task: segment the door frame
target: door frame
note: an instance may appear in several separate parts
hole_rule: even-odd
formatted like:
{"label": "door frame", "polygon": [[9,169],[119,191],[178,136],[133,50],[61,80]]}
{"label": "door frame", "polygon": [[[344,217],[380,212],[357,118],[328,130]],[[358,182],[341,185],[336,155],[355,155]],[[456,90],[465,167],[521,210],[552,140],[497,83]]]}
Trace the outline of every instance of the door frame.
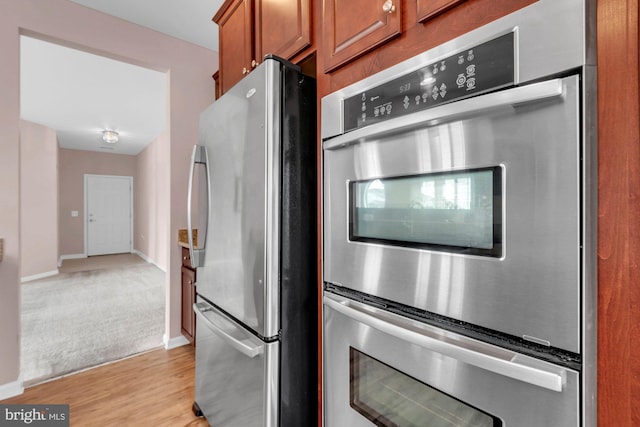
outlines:
{"label": "door frame", "polygon": [[130,237],[129,252],[133,253],[134,228],[133,223],[134,225],[133,182],[133,176],[117,175],[91,174],[84,174],[83,183],[84,186],[83,191],[83,213],[84,241],[84,256],[88,257],[88,203],[88,178],[93,177],[120,178],[128,178],[131,190],[130,193]]}

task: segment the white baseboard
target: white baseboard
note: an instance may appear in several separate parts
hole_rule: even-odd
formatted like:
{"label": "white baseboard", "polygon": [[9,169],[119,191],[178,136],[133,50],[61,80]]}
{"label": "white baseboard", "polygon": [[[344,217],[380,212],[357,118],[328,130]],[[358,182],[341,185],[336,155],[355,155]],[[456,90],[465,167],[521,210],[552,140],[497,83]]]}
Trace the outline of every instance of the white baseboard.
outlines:
{"label": "white baseboard", "polygon": [[64,259],[74,259],[87,258],[87,254],[67,254],[65,255],[61,255],[59,258],[58,263],[58,267],[61,267]]}
{"label": "white baseboard", "polygon": [[163,335],[163,339],[164,345],[166,350],[170,350],[174,348],[180,347],[185,345],[190,344],[190,343],[187,338],[182,335],[169,339],[168,339],[166,335],[167,334]]}
{"label": "white baseboard", "polygon": [[34,275],[29,276],[21,277],[21,283],[23,283],[48,277],[54,276],[60,273],[58,269],[51,271]]}
{"label": "white baseboard", "polygon": [[154,264],[153,260],[150,258],[145,254],[138,250],[135,250],[135,249],[131,251],[132,254],[136,254],[148,263],[152,263]]}
{"label": "white baseboard", "polygon": [[155,261],[150,258],[145,254],[136,249],[132,250],[132,253],[137,255],[147,262],[152,264],[157,267],[161,270],[166,273],[166,269],[157,264]]}
{"label": "white baseboard", "polygon": [[0,401],[6,399],[19,395],[23,394],[24,392],[22,377],[20,376],[16,381],[6,384],[0,385]]}

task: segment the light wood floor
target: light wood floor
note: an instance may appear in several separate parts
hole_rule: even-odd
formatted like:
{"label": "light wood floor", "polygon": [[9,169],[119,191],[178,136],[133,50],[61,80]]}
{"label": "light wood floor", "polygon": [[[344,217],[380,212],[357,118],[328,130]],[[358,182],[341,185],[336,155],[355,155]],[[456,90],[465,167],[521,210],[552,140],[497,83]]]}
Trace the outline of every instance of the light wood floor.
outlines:
{"label": "light wood floor", "polygon": [[146,264],[146,261],[144,260],[136,254],[130,253],[126,253],[122,254],[106,255],[74,259],[67,259],[63,261],[59,271],[61,273],[69,273],[81,271],[86,271],[109,268],[120,268],[129,266]]}
{"label": "light wood floor", "polygon": [[205,419],[195,417],[191,409],[194,398],[194,378],[195,352],[192,346],[184,346],[168,351],[161,349],[92,369],[26,389],[24,394],[0,402],[4,404],[70,404],[70,426],[93,426],[210,426]]}

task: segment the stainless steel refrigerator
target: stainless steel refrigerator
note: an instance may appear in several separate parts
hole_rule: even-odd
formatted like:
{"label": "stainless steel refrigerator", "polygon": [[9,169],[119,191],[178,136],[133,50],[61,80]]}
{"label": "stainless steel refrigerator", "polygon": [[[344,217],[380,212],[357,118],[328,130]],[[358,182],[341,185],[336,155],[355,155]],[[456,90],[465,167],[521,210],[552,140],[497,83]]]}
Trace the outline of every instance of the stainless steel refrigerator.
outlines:
{"label": "stainless steel refrigerator", "polygon": [[[192,264],[197,267],[196,334],[196,377],[194,412],[203,414],[213,427],[288,426],[306,425],[317,419],[317,297],[316,104],[314,79],[303,75],[298,67],[276,57],[266,57],[264,62],[201,114],[199,144],[194,147],[189,189],[189,222],[199,220],[198,233],[204,247],[190,247]],[[199,176],[202,190],[198,191],[192,183]]]}

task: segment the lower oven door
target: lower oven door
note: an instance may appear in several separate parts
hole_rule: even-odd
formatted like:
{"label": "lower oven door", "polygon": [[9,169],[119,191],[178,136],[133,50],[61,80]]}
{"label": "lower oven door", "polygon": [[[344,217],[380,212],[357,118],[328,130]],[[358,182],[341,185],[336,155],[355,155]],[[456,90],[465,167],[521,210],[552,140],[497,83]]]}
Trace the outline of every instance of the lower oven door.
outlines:
{"label": "lower oven door", "polygon": [[470,426],[478,427],[513,426],[525,427],[554,426],[578,426],[580,421],[579,398],[579,373],[575,371],[415,321],[351,300],[325,293],[324,300],[324,416],[326,427],[359,426],[437,427]]}

